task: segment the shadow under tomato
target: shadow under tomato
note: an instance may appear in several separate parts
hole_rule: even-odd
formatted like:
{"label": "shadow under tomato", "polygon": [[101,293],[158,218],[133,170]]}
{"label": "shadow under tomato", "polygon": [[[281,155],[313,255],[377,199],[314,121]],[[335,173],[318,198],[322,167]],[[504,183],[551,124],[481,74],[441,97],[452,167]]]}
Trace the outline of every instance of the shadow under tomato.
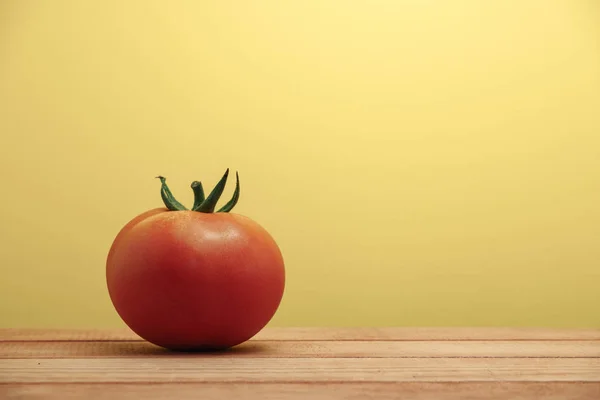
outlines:
{"label": "shadow under tomato", "polygon": [[267,351],[265,344],[257,341],[249,341],[230,348],[220,349],[169,349],[161,347],[145,341],[125,341],[123,342],[110,342],[106,343],[102,352],[106,355],[131,356],[179,356],[183,357],[196,355],[199,356],[230,356],[256,354]]}
{"label": "shadow under tomato", "polygon": [[167,350],[171,355],[176,354],[192,354],[215,355],[231,355],[252,354],[260,352],[265,350],[264,344],[257,342],[253,342],[249,342],[243,343],[233,347],[221,349],[217,348],[195,349],[183,349]]}

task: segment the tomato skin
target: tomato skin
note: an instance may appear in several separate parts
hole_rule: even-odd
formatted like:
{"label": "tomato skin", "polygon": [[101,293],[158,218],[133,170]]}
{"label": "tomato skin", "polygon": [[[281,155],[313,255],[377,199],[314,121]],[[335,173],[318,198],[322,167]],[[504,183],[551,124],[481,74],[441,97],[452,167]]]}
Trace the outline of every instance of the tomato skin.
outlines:
{"label": "tomato skin", "polygon": [[254,336],[272,319],[281,302],[285,285],[284,262],[279,247],[266,230],[249,218],[235,213],[205,213],[193,211],[169,211],[165,209],[154,209],[139,215],[123,227],[115,239],[107,257],[106,268],[107,286],[112,303],[123,321],[140,337],[159,346],[176,350],[193,350],[224,349],[240,344]]}

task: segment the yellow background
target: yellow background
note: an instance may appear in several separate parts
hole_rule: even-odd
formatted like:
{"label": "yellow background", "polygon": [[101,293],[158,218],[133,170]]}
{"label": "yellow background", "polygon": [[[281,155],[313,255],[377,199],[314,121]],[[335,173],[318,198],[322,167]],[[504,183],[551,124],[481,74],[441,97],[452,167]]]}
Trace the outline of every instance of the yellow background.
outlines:
{"label": "yellow background", "polygon": [[[242,192],[236,211],[257,220],[278,240],[286,260],[288,281],[284,300],[271,325],[522,325],[600,327],[600,2],[593,0],[459,1],[430,0],[348,1],[2,1],[0,5],[0,130],[1,134],[0,259],[0,325],[4,327],[122,327],[109,300],[104,281],[104,259],[115,234],[131,217],[160,204],[158,174],[165,175],[177,198],[189,205],[193,199],[189,183],[198,178],[210,189],[227,167],[240,172]],[[233,192],[231,180],[223,200]]]}

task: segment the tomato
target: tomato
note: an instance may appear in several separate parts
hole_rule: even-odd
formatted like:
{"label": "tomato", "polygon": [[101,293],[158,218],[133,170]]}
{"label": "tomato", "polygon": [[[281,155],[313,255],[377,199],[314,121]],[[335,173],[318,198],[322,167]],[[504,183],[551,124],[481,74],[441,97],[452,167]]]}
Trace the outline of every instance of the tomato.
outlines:
{"label": "tomato", "polygon": [[166,179],[161,176],[161,194],[165,207],[148,210],[134,218],[121,229],[113,241],[106,260],[106,278],[109,296],[119,316],[130,329],[147,341],[168,349],[179,350],[212,350],[225,349],[242,343],[253,337],[272,319],[281,302],[285,285],[285,271],[282,253],[272,236],[260,225],[248,217],[230,212],[239,199],[239,177],[236,172],[236,189],[230,202],[215,212],[215,206],[222,192],[229,172],[228,168],[220,181],[206,199],[200,182],[191,183],[195,196],[194,206],[188,210],[174,198],[166,184]]}

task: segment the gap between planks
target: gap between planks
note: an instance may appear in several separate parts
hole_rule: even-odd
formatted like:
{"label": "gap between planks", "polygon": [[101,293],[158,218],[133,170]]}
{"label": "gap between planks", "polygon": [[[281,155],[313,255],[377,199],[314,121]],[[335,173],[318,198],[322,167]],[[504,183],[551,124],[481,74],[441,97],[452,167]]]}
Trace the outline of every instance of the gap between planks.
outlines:
{"label": "gap between planks", "polygon": [[410,341],[257,341],[251,340],[229,350],[220,352],[194,353],[172,352],[146,342],[92,341],[58,342],[0,342],[0,359],[19,358],[116,358],[120,357],[139,358],[151,356],[163,358],[197,358],[222,357],[281,358],[414,358],[447,358],[451,357],[472,358],[600,358],[600,341],[491,341]]}

